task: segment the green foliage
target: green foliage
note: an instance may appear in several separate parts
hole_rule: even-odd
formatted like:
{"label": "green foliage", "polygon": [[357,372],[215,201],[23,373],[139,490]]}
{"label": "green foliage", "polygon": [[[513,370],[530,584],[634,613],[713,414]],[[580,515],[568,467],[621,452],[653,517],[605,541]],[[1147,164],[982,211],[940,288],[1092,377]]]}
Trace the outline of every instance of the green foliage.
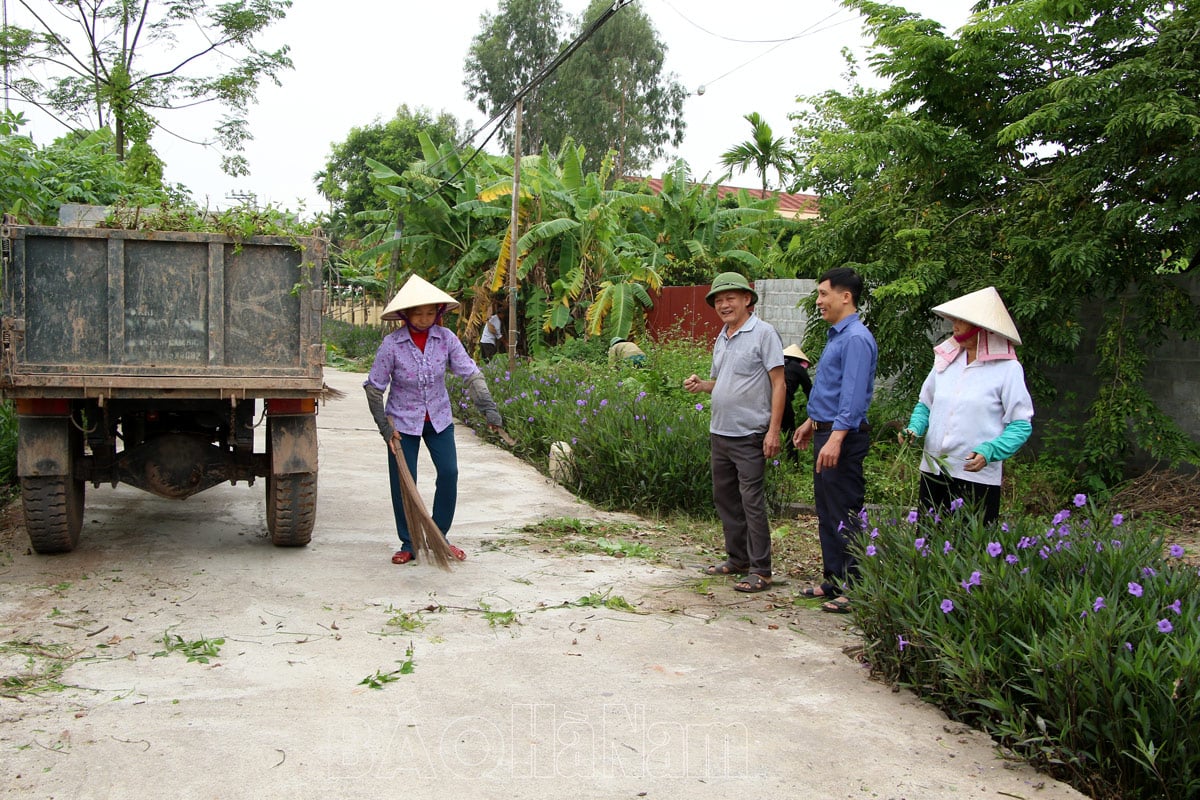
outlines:
{"label": "green foliage", "polygon": [[725,167],[737,170],[743,174],[752,168],[760,174],[764,196],[768,189],[768,174],[771,169],[777,170],[781,185],[785,184],[793,169],[794,156],[784,137],[774,137],[771,127],[757,112],[752,112],[743,117],[750,123],[752,130],[751,139],[734,146],[721,155],[721,162]]}
{"label": "green foliage", "polygon": [[[212,102],[226,111],[214,127],[215,144],[224,149],[223,168],[229,175],[246,175],[247,165],[240,153],[249,133],[244,115],[263,78],[278,83],[278,74],[292,66],[286,46],[270,52],[257,48],[253,40],[286,14],[292,0],[240,0],[211,4],[198,0],[172,0],[140,4],[119,0],[100,0],[86,5],[68,0],[37,0],[21,4],[27,13],[13,17],[0,38],[0,57],[8,66],[5,88],[17,97],[82,131],[113,127],[116,159],[124,160],[131,145],[146,144],[161,115],[170,110]],[[211,75],[198,75],[195,66],[206,59],[224,69]],[[61,32],[68,27],[82,33],[69,39]],[[193,39],[187,33],[196,27],[201,35]]]}
{"label": "green foliage", "polygon": [[221,648],[225,642],[224,638],[209,639],[204,637],[190,641],[185,640],[180,636],[166,631],[161,639],[164,649],[151,655],[152,658],[162,657],[173,653],[179,653],[185,656],[188,662],[209,663],[210,659],[218,657]]}
{"label": "green foliage", "polygon": [[407,105],[401,105],[393,118],[385,122],[376,121],[367,126],[352,128],[343,141],[332,145],[330,154],[323,169],[315,176],[321,194],[332,204],[329,234],[340,239],[359,239],[369,230],[371,223],[358,215],[379,207],[380,201],[367,160],[372,160],[389,165],[399,174],[422,155],[420,136],[423,132],[434,144],[453,143],[459,136],[457,119],[443,111],[436,117],[426,108],[409,109]]}
{"label": "green foliage", "polygon": [[17,463],[18,424],[14,406],[11,400],[2,400],[0,404],[0,486],[12,486],[17,484],[17,478],[16,469]]}
{"label": "green foliage", "polygon": [[369,368],[382,341],[383,333],[377,328],[370,326],[354,325],[343,321],[326,318],[323,322],[322,332],[327,354],[327,363],[336,368],[354,371],[364,371]]}
{"label": "green foliage", "polygon": [[73,133],[58,139],[47,147],[40,148],[29,138],[17,132],[26,123],[23,115],[0,111],[0,209],[15,216],[20,222],[35,224],[56,224],[59,207],[65,202],[99,205],[129,204],[136,207],[166,202],[173,196],[180,197],[179,191],[167,189],[148,174],[134,176],[115,156],[112,133],[107,130]]}
{"label": "green foliage", "polygon": [[1049,524],[1034,517],[1017,517],[998,527],[984,527],[977,516],[962,508],[935,519],[893,510],[872,515],[860,546],[860,575],[854,586],[854,618],[863,631],[869,661],[876,673],[913,689],[954,717],[985,730],[1033,762],[1094,797],[1188,798],[1200,790],[1200,757],[1193,747],[1200,730],[1200,575],[1180,560],[1184,549],[1173,546],[1164,558],[1162,533],[1151,525],[1126,523],[1122,515],[1103,512],[1079,494],[1070,508],[1059,510]]}
{"label": "green foliage", "polygon": [[405,651],[405,660],[395,662],[401,665],[396,669],[385,672],[379,669],[373,674],[361,680],[358,685],[364,685],[372,689],[381,690],[388,684],[398,681],[401,676],[411,674],[415,671],[414,650],[411,642]]}
{"label": "green foliage", "polygon": [[[683,100],[688,93],[672,74],[662,72],[666,49],[646,14],[633,3],[612,16],[535,91],[523,98],[528,128],[523,135],[527,152],[538,153],[563,147],[569,139],[583,146],[585,169],[596,171],[611,151],[615,153],[615,176],[637,173],[663,155],[666,144],[678,146],[684,133]],[[571,40],[575,39],[613,5],[607,0],[595,0],[577,21],[569,37],[562,37],[563,10],[557,0],[501,0],[497,14],[483,14],[480,33],[474,38],[464,66],[468,94],[483,112],[495,115]],[[511,143],[511,122],[505,133]]]}
{"label": "green foliage", "polygon": [[1134,444],[1165,463],[1200,463],[1200,445],[1183,434],[1144,391],[1145,358],[1171,333],[1191,338],[1200,333],[1200,311],[1172,279],[1200,238],[1200,213],[1194,200],[1200,172],[1200,64],[1193,43],[1200,13],[1193,5],[1121,0],[1095,6],[1052,2],[981,5],[955,39],[933,22],[894,6],[852,0],[847,4],[862,13],[875,40],[871,64],[892,83],[882,92],[856,88],[809,98],[796,119],[801,183],[822,195],[822,219],[792,239],[787,258],[801,276],[814,277],[830,265],[852,265],[864,273],[870,291],[864,317],[879,342],[881,374],[895,376],[897,390],[912,397],[929,367],[928,339],[935,321],[927,309],[964,293],[993,284],[1007,301],[1023,337],[1022,360],[1039,407],[1052,405],[1056,370],[1094,349],[1100,391],[1090,398],[1074,443],[1078,480],[1097,486],[1117,478]]}

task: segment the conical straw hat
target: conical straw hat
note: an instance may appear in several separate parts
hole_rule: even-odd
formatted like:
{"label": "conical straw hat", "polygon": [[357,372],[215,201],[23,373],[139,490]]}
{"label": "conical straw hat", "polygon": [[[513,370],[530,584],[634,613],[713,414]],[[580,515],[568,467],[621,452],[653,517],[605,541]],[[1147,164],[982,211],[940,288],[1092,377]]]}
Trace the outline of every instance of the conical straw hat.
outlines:
{"label": "conical straw hat", "polygon": [[415,307],[430,304],[436,304],[441,306],[441,313],[459,306],[458,302],[448,294],[431,283],[417,275],[412,275],[404,284],[384,310],[381,319],[386,320],[393,320],[400,319],[402,311]]}
{"label": "conical straw hat", "polygon": [[1002,336],[1019,345],[1021,340],[1014,322],[996,289],[990,286],[934,307],[931,312],[948,319],[958,319]]}
{"label": "conical straw hat", "polygon": [[793,357],[806,361],[811,361],[799,346],[795,344],[792,344],[783,350],[783,355]]}

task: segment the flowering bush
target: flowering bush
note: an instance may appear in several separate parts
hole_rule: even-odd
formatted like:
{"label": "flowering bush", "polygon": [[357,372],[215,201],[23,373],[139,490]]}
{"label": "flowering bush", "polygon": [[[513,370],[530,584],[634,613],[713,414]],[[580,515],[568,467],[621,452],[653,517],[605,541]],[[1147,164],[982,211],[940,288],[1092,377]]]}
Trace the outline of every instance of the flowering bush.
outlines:
{"label": "flowering bush", "polygon": [[1039,765],[1096,798],[1192,798],[1200,790],[1200,615],[1200,574],[1182,561],[1183,547],[1163,548],[1162,535],[1152,527],[1127,524],[1121,514],[1103,514],[1079,494],[1047,524],[1031,516],[995,527],[983,527],[978,516],[958,503],[942,516],[903,511],[869,517],[859,548],[860,576],[854,587],[856,621],[862,628],[871,667],[884,678],[909,686],[956,718],[985,730]]}

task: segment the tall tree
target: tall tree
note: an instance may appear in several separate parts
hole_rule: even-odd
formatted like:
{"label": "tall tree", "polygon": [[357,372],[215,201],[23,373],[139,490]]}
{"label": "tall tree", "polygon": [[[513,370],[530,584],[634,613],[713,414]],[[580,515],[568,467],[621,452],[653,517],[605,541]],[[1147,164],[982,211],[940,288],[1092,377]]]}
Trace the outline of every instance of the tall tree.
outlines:
{"label": "tall tree", "polygon": [[[627,5],[606,21],[524,102],[527,152],[540,152],[543,145],[555,153],[569,138],[585,149],[584,169],[597,172],[608,151],[615,151],[614,177],[648,168],[664,151],[666,144],[679,145],[684,132],[683,101],[687,92],[672,74],[662,72],[666,48],[647,16],[636,5]],[[483,30],[475,38],[465,64],[467,91],[485,113],[493,113],[510,101],[568,43],[557,36],[563,17],[558,0],[502,0],[499,14],[482,16]],[[593,0],[583,17],[575,21],[573,42],[614,5],[611,0]]]}
{"label": "tall tree", "polygon": [[366,126],[352,128],[344,141],[333,144],[324,169],[314,176],[316,186],[332,207],[330,233],[338,237],[356,238],[364,234],[370,225],[356,218],[361,212],[378,208],[381,204],[368,162],[372,159],[388,166],[397,173],[403,172],[410,163],[423,157],[420,135],[424,131],[435,144],[452,143],[458,138],[458,123],[454,116],[444,111],[435,116],[426,108],[409,109],[408,105],[401,105],[392,119],[382,123],[377,120]]}
{"label": "tall tree", "polygon": [[743,173],[753,168],[761,177],[762,190],[765,196],[769,186],[768,173],[771,169],[776,170],[782,187],[793,170],[793,162],[794,156],[784,137],[774,137],[771,127],[756,111],[743,116],[751,124],[752,134],[749,140],[736,145],[721,155],[721,165]]}
{"label": "tall tree", "polygon": [[[547,142],[556,148],[570,136],[585,149],[584,169],[597,171],[609,150],[616,152],[612,175],[619,177],[646,169],[665,152],[665,145],[679,146],[684,134],[683,102],[688,93],[674,75],[663,71],[666,48],[650,20],[638,5],[630,4],[611,17],[562,65],[547,93],[546,104],[549,111],[543,123]],[[580,34],[613,5],[612,0],[593,0],[577,25]]]}
{"label": "tall tree", "polygon": [[964,292],[995,284],[1010,305],[1024,338],[1023,360],[1040,401],[1053,397],[1055,367],[1083,357],[1095,359],[1097,380],[1082,426],[1061,433],[1085,476],[1116,478],[1133,442],[1163,462],[1200,461],[1200,449],[1162,412],[1142,381],[1147,358],[1169,333],[1191,337],[1200,333],[1200,311],[1174,279],[1200,246],[1200,149],[1200,57],[1194,44],[1200,32],[1200,7],[1152,0],[1107,0],[1096,5],[1044,0],[1013,4],[981,4],[957,40],[946,36],[937,24],[899,8],[863,0],[847,1],[864,15],[875,42],[873,65],[892,85],[884,91],[831,92],[811,100],[796,129],[804,167],[798,182],[822,194],[822,221],[795,242],[792,257],[802,274],[814,275],[830,263],[861,267],[871,288],[867,314],[880,343],[880,368],[912,393],[928,366],[929,307]]}
{"label": "tall tree", "polygon": [[[536,74],[557,55],[563,42],[560,35],[565,19],[559,0],[501,0],[498,12],[480,15],[480,31],[473,39],[464,64],[464,84],[470,98],[485,115],[493,116],[533,79]],[[523,149],[530,153],[540,153],[543,145],[543,118],[542,89],[537,87],[523,98]],[[507,119],[502,128],[506,148],[512,145],[513,120]]]}
{"label": "tall tree", "polygon": [[[270,52],[256,46],[253,39],[286,14],[292,0],[228,0],[216,3],[192,0],[17,0],[24,13],[0,34],[0,62],[7,64],[5,88],[75,131],[113,127],[117,159],[124,160],[130,143],[148,143],[155,127],[162,127],[165,112],[213,102],[225,109],[214,127],[214,144],[222,149],[222,169],[232,176],[249,172],[241,150],[250,136],[245,115],[263,78],[278,82],[278,73],[292,66],[286,46]],[[220,71],[204,75],[198,65],[220,63]]]}

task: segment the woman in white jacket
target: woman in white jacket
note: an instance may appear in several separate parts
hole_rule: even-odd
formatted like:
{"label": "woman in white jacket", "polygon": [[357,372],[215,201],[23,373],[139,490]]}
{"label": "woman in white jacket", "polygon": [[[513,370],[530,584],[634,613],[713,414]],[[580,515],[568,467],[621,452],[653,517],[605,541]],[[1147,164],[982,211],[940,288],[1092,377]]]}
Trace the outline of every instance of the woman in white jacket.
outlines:
{"label": "woman in white jacket", "polygon": [[1015,325],[995,287],[988,287],[935,307],[932,311],[952,323],[954,335],[934,348],[934,366],[925,381],[902,439],[924,435],[919,494],[920,509],[946,509],[957,499],[981,509],[985,525],[994,522],[999,516],[1002,462],[1016,453],[1031,435],[1034,409],[1014,347],[1022,343]]}

